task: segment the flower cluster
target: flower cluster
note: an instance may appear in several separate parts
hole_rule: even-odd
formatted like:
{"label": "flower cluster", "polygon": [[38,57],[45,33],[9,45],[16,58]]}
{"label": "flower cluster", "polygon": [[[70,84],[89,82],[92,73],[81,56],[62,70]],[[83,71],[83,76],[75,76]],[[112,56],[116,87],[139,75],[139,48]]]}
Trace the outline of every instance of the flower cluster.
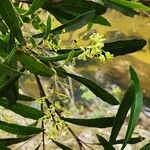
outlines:
{"label": "flower cluster", "polygon": [[69,114],[69,112],[61,105],[59,101],[56,101],[52,103],[45,113],[44,117],[42,119],[46,124],[48,127],[48,137],[54,139],[58,137],[62,132],[62,131],[66,131],[64,129],[66,128],[66,124],[65,124],[64,120],[61,119],[62,114],[63,115],[68,116]]}
{"label": "flower cluster", "polygon": [[89,58],[97,57],[100,61],[100,62],[104,63],[106,59],[107,60],[111,60],[113,57],[113,55],[108,52],[106,52],[101,48],[103,48],[105,39],[104,40],[103,36],[99,35],[99,33],[95,33],[91,35],[90,38],[91,43],[90,41],[90,43],[86,48],[80,47],[83,52],[83,53],[78,56],[78,59],[83,59],[84,61],[88,59]]}

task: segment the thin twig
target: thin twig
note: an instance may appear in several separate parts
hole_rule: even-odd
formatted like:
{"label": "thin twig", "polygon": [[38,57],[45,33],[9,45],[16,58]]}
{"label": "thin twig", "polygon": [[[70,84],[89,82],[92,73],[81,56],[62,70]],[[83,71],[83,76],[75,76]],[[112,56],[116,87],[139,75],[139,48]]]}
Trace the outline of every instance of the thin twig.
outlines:
{"label": "thin twig", "polygon": [[82,144],[83,144],[87,147],[92,150],[95,150],[93,148],[88,145],[88,144],[81,140],[80,140]]}
{"label": "thin twig", "polygon": [[[38,85],[38,87],[40,91],[40,96],[42,97],[46,97],[46,94],[45,93],[40,80],[38,76],[35,75],[36,80]],[[47,97],[45,100],[45,101],[48,108],[49,108],[49,107],[52,103],[48,101]]]}
{"label": "thin twig", "polygon": [[[35,76],[38,86],[40,93],[40,94],[41,99],[44,95],[45,94],[42,86],[39,78],[36,74]],[[47,149],[45,147],[45,135],[44,131],[42,132],[42,136],[43,150]],[[43,105],[43,103],[41,103],[41,111],[44,112]],[[42,126],[41,124],[42,129],[44,129],[44,122],[42,118]]]}
{"label": "thin twig", "polygon": [[69,126],[66,124],[66,125],[68,129],[75,139],[78,145],[80,150],[84,149],[83,148],[83,146],[80,140]]}
{"label": "thin twig", "polygon": [[[76,141],[79,147],[79,150],[84,150],[85,149],[82,144],[80,140],[69,126],[69,125],[65,123],[67,128],[68,128],[69,132],[72,134]],[[37,82],[40,92],[40,96],[42,97],[46,97],[46,95],[43,88],[39,78],[38,76],[35,76]],[[50,108],[50,106],[52,103],[48,101],[47,97],[45,100],[45,101],[48,108]],[[56,110],[56,114],[61,118],[62,118],[60,112]]]}

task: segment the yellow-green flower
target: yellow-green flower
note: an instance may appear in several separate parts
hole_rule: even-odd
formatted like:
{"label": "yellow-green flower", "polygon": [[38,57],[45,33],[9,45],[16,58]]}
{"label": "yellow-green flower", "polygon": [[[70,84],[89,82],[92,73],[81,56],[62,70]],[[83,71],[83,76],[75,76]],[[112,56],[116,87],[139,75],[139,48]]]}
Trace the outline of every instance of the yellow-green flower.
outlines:
{"label": "yellow-green flower", "polygon": [[99,35],[99,33],[95,33],[91,35],[90,38],[90,43],[86,48],[80,47],[83,52],[78,56],[78,59],[81,59],[85,61],[89,58],[97,57],[99,61],[103,63],[107,60],[111,60],[113,57],[113,55],[108,52],[106,52],[101,48],[103,48],[105,39],[104,39],[102,35]]}
{"label": "yellow-green flower", "polygon": [[113,56],[114,58],[113,54],[110,54],[110,52],[106,52],[105,55],[107,59],[108,60],[112,60]]}

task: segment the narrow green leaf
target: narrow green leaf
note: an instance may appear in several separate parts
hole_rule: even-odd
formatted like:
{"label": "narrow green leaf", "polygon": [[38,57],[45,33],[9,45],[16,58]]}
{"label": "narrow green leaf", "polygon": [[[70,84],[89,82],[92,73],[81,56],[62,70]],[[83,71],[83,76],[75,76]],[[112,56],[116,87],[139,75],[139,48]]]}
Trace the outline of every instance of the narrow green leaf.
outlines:
{"label": "narrow green leaf", "polygon": [[[143,141],[144,140],[146,139],[143,137],[137,137],[135,138],[130,138],[130,141],[129,139],[128,144],[136,144]],[[124,141],[124,139],[118,139],[120,140],[116,140],[113,144],[122,144]]]}
{"label": "narrow green leaf", "polygon": [[[61,54],[60,54],[57,56],[50,57],[48,56],[40,56],[39,59],[43,61],[48,62],[48,61],[51,62],[55,62],[65,60],[69,57],[70,53],[69,51],[69,53]],[[79,50],[79,51],[72,50],[75,51],[71,54],[72,58],[76,57],[82,53],[83,52]]]}
{"label": "narrow green leaf", "polygon": [[23,73],[16,70],[12,68],[11,68],[3,63],[1,61],[0,64],[0,74],[10,76],[16,76],[25,75]]}
{"label": "narrow green leaf", "polygon": [[121,149],[122,150],[124,149],[132,135],[133,132],[136,126],[140,112],[143,105],[143,95],[142,90],[140,86],[140,82],[136,73],[134,69],[130,66],[130,71],[131,81],[132,79],[135,85],[135,99],[133,104],[131,108],[130,116],[128,126],[126,133],[124,142]]}
{"label": "narrow green leaf", "polygon": [[46,0],[33,0],[32,4],[28,11],[24,13],[26,14],[22,14],[25,16],[26,15],[32,14],[40,8],[41,8],[43,4],[44,4]]}
{"label": "narrow green leaf", "polygon": [[112,8],[110,9],[114,9],[118,11],[127,16],[132,17],[135,15],[139,14],[138,13],[132,9],[123,5],[121,5],[117,3],[113,2],[109,0],[103,0],[106,6]]}
{"label": "narrow green leaf", "polygon": [[[70,21],[52,30],[51,31],[50,33],[54,35],[59,34],[60,34],[64,31],[62,30],[65,30],[65,32],[69,32],[79,29],[84,26],[91,21],[93,20],[91,19],[93,19],[95,15],[95,11],[94,10],[90,10],[90,11],[84,13]],[[45,33],[41,33],[33,36],[35,38],[39,38],[43,37]]]}
{"label": "narrow green leaf", "polygon": [[11,1],[9,0],[3,0],[5,1],[0,1],[0,14],[7,25],[12,33],[13,33],[14,37],[18,40],[20,44],[25,45],[25,42],[22,34],[21,27],[19,23],[19,20],[17,15],[18,15]]}
{"label": "narrow green leaf", "polygon": [[10,150],[12,149],[8,148],[2,144],[0,142],[0,149],[3,150]]}
{"label": "narrow green leaf", "polygon": [[143,10],[146,11],[150,11],[150,7],[143,5],[142,3],[130,1],[124,0],[110,0],[113,2],[120,5],[133,9]]}
{"label": "narrow green leaf", "polygon": [[[10,89],[12,89],[12,88],[15,84],[17,80],[18,80],[20,76],[14,76],[10,78],[6,81],[5,82],[6,79],[4,75],[3,78],[0,78],[0,97],[4,95],[6,92],[7,91]],[[20,72],[23,72],[24,70],[24,68],[22,68],[21,67]],[[13,101],[12,103],[14,103]]]}
{"label": "narrow green leaf", "polygon": [[0,49],[4,51],[8,50],[7,49],[7,43],[1,39],[0,40]]}
{"label": "narrow green leaf", "polygon": [[51,18],[52,17],[48,16],[46,25],[45,32],[42,39],[39,43],[39,45],[43,43],[43,40],[46,40],[48,37],[51,31]]}
{"label": "narrow green leaf", "polygon": [[104,17],[102,16],[96,16],[93,21],[93,23],[94,23],[107,26],[111,26],[110,22]]}
{"label": "narrow green leaf", "polygon": [[[16,84],[16,83],[18,79],[21,76],[17,76],[9,77],[5,75],[1,75],[0,78],[0,97],[3,96],[7,97],[10,101],[11,98],[11,103],[15,103],[17,99],[18,95],[18,91],[16,87],[15,88]],[[12,67],[15,63],[14,64],[15,53],[15,49],[13,49],[6,58],[4,62],[4,64],[7,64],[8,66],[12,65]],[[23,72],[24,70],[25,69],[20,69],[20,72]]]}
{"label": "narrow green leaf", "polygon": [[67,58],[61,66],[64,66],[66,63],[71,62],[74,56],[75,52],[73,49],[69,54]]}
{"label": "narrow green leaf", "polygon": [[51,139],[55,144],[63,150],[72,150],[72,149],[56,141],[52,139]]}
{"label": "narrow green leaf", "polygon": [[90,10],[90,11],[84,13],[75,18],[67,23],[62,25],[63,26],[60,26],[52,30],[51,29],[51,33],[55,35],[56,34],[61,34],[64,29],[65,29],[65,32],[69,32],[79,29],[84,26],[88,23],[93,19],[95,15],[95,11],[94,10]]}
{"label": "narrow green leaf", "polygon": [[48,16],[46,26],[45,33],[43,37],[43,38],[45,41],[50,33],[51,29],[51,18],[52,17]]}
{"label": "narrow green leaf", "polygon": [[0,40],[0,52],[1,56],[6,56],[6,53],[5,55],[7,48],[7,43],[1,39]]}
{"label": "narrow green leaf", "polygon": [[119,103],[119,101],[112,95],[98,85],[94,82],[83,77],[72,74],[65,72],[63,73],[70,77],[81,83],[87,87],[92,92],[98,97],[102,99],[104,101],[112,105],[118,105]]}
{"label": "narrow green leaf", "polygon": [[35,101],[35,98],[33,98],[29,96],[21,94],[18,94],[18,100],[23,101]]}
{"label": "narrow green leaf", "polygon": [[116,116],[115,119],[111,133],[110,137],[109,142],[113,144],[115,141],[124,122],[124,121],[129,110],[133,104],[133,103],[135,99],[135,86],[133,82],[132,82],[128,88],[125,93],[122,101],[120,105]]}
{"label": "narrow green leaf", "polygon": [[64,24],[65,23],[69,21],[70,20],[71,20],[80,15],[91,10],[95,10],[95,15],[97,16],[102,14],[106,12],[106,7],[98,3],[92,1],[80,0],[65,0],[61,1],[62,2],[56,4],[51,1],[46,1],[46,3],[44,4],[42,8],[48,11],[55,16],[55,18],[59,21]]}
{"label": "narrow green leaf", "polygon": [[106,117],[102,118],[90,119],[84,119],[70,118],[62,118],[64,121],[78,125],[83,126],[91,127],[102,128],[112,127],[113,125],[113,124],[115,117]]}
{"label": "narrow green leaf", "polygon": [[36,58],[27,54],[28,53],[24,53],[20,51],[20,53],[18,50],[18,58],[22,65],[28,70],[32,73],[38,75],[50,77],[54,75],[54,71],[47,66]]}
{"label": "narrow green leaf", "polygon": [[18,80],[19,76],[15,77],[14,76],[9,79],[6,81],[6,79],[3,75],[3,78],[0,78],[0,97],[9,89],[14,85],[17,80]]}
{"label": "narrow green leaf", "polygon": [[96,137],[97,135],[98,140],[102,146],[103,146],[105,150],[115,150],[115,148],[110,144],[112,143],[109,143],[106,139],[101,136],[97,134]]}
{"label": "narrow green leaf", "polygon": [[6,25],[3,20],[0,19],[0,33],[1,31],[2,35],[6,35],[8,31],[8,27]]}
{"label": "narrow green leaf", "polygon": [[30,40],[32,44],[32,47],[35,48],[36,48],[37,44],[34,38],[33,38],[31,35]]}
{"label": "narrow green leaf", "polygon": [[33,127],[36,127],[38,124],[38,120],[35,121],[35,122],[27,126]]}
{"label": "narrow green leaf", "polygon": [[44,112],[43,114],[41,111],[31,107],[18,103],[16,103],[12,105],[9,100],[2,98],[0,100],[0,106],[4,106],[3,107],[12,111],[26,118],[28,118],[32,119],[37,120],[42,117],[44,116]]}
{"label": "narrow green leaf", "polygon": [[23,142],[33,137],[31,136],[26,136],[28,137],[14,138],[2,138],[0,139],[0,143],[4,145],[4,146],[8,146],[22,142]]}
{"label": "narrow green leaf", "polygon": [[7,132],[14,134],[21,135],[32,135],[42,133],[40,132],[45,131],[41,128],[29,127],[15,124],[9,123],[2,121],[0,121],[0,129]]}
{"label": "narrow green leaf", "polygon": [[114,56],[123,55],[130,53],[132,53],[142,49],[146,44],[146,41],[141,39],[127,39],[123,40],[120,40],[112,42],[106,43],[105,43],[103,48],[102,49],[111,53],[112,54],[114,54]]}
{"label": "narrow green leaf", "polygon": [[[5,86],[9,79],[9,77],[5,75],[1,75],[0,78],[0,94],[1,92],[0,96],[2,96],[2,93],[4,95],[5,94],[7,96],[12,95],[10,96],[13,101],[16,101],[13,99],[17,99],[15,97],[14,88],[9,89],[8,87],[7,89],[7,93],[6,93],[1,89],[5,88]],[[10,66],[15,63],[13,61],[15,57],[15,49],[13,49],[9,54],[4,61],[4,64]]]}
{"label": "narrow green leaf", "polygon": [[[120,40],[107,43],[104,43],[104,47],[102,49],[105,51],[107,51],[111,53],[112,54],[114,54],[114,56],[124,55],[126,54],[135,52],[140,50],[146,45],[146,41],[142,39],[126,39],[124,40]],[[62,54],[67,53],[69,53],[72,49],[66,49],[64,50],[58,50],[57,52]],[[80,51],[80,48],[76,48],[78,49],[74,49],[76,51]]]}
{"label": "narrow green leaf", "polygon": [[15,48],[13,49],[12,49],[10,53],[9,52],[9,56],[8,54],[5,60],[4,59],[4,64],[10,66],[10,65],[13,60],[15,56],[16,52]]}
{"label": "narrow green leaf", "polygon": [[150,150],[150,142],[145,145],[144,144],[144,148],[143,146],[140,150]]}
{"label": "narrow green leaf", "polygon": [[54,68],[57,73],[58,76],[62,78],[67,78],[67,75],[63,73],[67,71],[65,70],[61,67],[56,67]]}

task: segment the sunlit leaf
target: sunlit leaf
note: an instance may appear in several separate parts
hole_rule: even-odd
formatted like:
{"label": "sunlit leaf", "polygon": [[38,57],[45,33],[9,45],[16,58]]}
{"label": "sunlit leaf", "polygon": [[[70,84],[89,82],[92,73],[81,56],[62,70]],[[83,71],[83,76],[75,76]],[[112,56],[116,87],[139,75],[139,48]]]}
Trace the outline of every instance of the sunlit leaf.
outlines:
{"label": "sunlit leaf", "polygon": [[148,7],[144,5],[141,3],[131,1],[123,0],[110,0],[110,1],[123,6],[133,9],[143,10],[148,11],[150,11],[150,7]]}
{"label": "sunlit leaf", "polygon": [[115,3],[110,0],[102,0],[105,4],[106,6],[112,9],[114,9],[118,11],[127,16],[132,17],[135,15],[139,14],[138,13],[132,9],[123,5],[118,4],[120,3]]}

